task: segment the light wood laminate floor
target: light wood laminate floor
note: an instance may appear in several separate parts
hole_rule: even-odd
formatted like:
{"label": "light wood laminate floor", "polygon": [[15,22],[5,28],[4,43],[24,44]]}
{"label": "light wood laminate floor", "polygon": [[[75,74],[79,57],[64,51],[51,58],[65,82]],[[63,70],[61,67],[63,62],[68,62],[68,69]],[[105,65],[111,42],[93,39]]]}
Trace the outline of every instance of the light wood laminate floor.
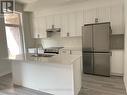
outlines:
{"label": "light wood laminate floor", "polygon": [[7,75],[6,75],[2,77],[0,77],[0,95],[52,95],[50,94],[45,93],[38,91],[34,90],[19,86],[15,86],[17,85],[14,86],[12,83],[12,76],[13,75],[9,74]]}
{"label": "light wood laminate floor", "polygon": [[123,82],[123,78],[121,77],[112,76],[110,77],[97,76],[91,75],[83,75],[83,81],[82,85],[83,83],[82,87],[83,86],[81,90],[79,95],[127,95],[125,91],[125,87]]}
{"label": "light wood laminate floor", "polygon": [[[81,90],[79,94],[80,95],[127,95],[125,92],[125,89],[122,77],[114,77],[116,76],[108,77],[95,76],[91,75],[83,75],[82,89]],[[33,90],[23,87],[17,86],[13,86],[12,82],[12,78],[11,74],[7,74],[9,75],[6,75],[2,77],[0,77],[0,95],[52,95],[50,94],[44,93],[39,91]]]}

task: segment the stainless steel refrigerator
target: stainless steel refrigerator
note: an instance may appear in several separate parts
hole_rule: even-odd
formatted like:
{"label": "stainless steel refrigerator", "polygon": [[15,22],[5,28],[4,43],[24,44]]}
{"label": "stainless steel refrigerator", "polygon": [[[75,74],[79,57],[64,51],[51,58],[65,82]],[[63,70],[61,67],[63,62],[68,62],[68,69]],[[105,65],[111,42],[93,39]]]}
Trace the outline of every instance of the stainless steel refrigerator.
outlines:
{"label": "stainless steel refrigerator", "polygon": [[111,30],[110,23],[108,22],[104,23],[90,24],[88,24],[83,26],[83,30],[82,32],[83,36],[82,40],[83,44],[83,69],[84,73],[91,74],[99,75],[110,76],[110,58],[111,54],[110,49],[110,40]]}

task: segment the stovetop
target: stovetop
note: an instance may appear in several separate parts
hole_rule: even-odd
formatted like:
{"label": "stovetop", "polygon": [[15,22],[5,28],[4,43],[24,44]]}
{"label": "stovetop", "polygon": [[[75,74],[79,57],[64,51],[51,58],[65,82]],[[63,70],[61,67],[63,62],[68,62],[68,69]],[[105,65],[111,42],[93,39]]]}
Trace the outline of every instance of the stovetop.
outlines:
{"label": "stovetop", "polygon": [[45,48],[45,51],[43,52],[48,53],[54,53],[59,54],[59,50],[65,47],[48,47],[50,48]]}

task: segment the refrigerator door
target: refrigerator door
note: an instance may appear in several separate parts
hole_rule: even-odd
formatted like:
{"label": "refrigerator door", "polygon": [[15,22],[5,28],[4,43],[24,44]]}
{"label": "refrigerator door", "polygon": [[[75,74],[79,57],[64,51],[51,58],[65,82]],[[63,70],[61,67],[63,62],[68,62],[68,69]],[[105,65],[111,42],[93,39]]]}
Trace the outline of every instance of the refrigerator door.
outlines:
{"label": "refrigerator door", "polygon": [[92,34],[93,36],[93,31],[92,27],[94,26],[90,25],[87,25],[89,26],[83,26],[83,30],[82,35],[83,36],[82,39],[83,51],[93,51],[93,38]]}
{"label": "refrigerator door", "polygon": [[108,76],[110,76],[110,53],[94,53],[94,74]]}
{"label": "refrigerator door", "polygon": [[93,25],[93,39],[94,43],[93,41],[94,51],[99,52],[109,52],[110,48],[110,42],[109,44],[110,40],[110,23],[105,23],[101,24],[97,24]]}
{"label": "refrigerator door", "polygon": [[93,53],[83,53],[83,72],[87,74],[93,74],[93,69],[94,71],[93,65],[94,67],[93,63],[94,65],[93,60]]}

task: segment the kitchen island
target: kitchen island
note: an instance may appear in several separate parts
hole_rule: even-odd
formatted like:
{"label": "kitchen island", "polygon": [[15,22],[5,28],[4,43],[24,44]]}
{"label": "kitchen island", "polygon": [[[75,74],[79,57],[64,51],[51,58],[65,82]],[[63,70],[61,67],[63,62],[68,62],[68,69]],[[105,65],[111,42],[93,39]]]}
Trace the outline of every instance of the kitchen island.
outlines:
{"label": "kitchen island", "polygon": [[78,95],[79,92],[81,87],[81,56],[75,55],[57,55],[50,57],[34,57],[29,54],[24,54],[26,55],[20,55],[13,59],[10,60],[14,60],[12,62],[12,66],[13,82],[14,84],[23,86],[29,88],[37,90],[51,94],[56,95]]}

